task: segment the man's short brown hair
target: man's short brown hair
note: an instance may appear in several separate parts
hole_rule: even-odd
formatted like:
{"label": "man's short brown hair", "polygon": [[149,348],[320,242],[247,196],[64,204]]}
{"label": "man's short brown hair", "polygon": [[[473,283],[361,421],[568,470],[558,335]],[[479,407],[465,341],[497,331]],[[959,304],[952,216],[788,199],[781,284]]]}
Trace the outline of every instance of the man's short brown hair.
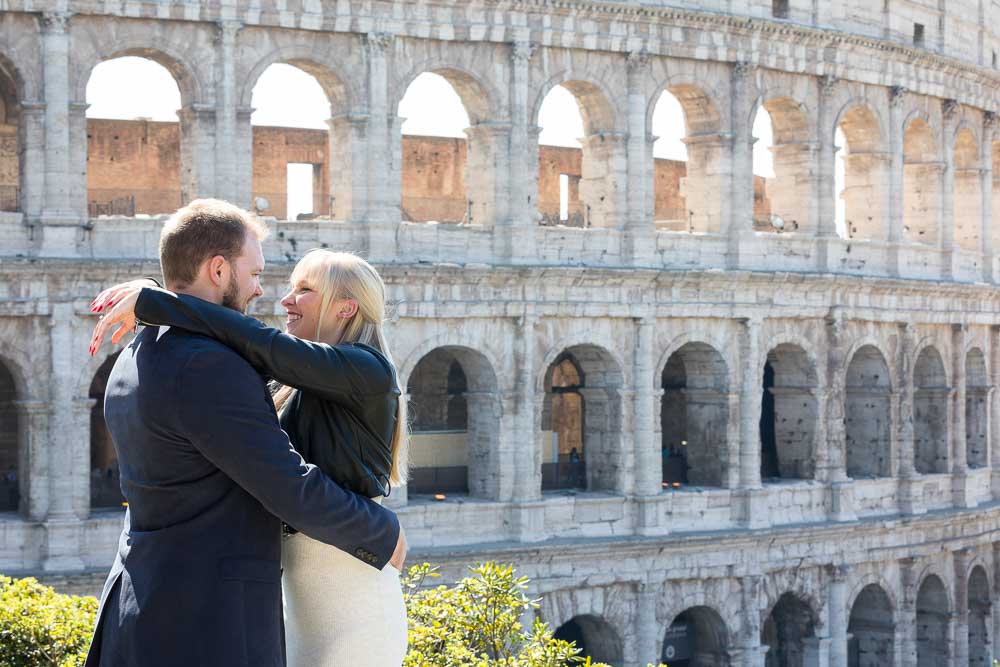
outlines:
{"label": "man's short brown hair", "polygon": [[199,268],[208,259],[219,254],[231,262],[241,255],[248,233],[255,235],[257,239],[263,241],[269,233],[265,225],[253,214],[230,203],[216,199],[197,199],[177,211],[166,223],[161,234],[159,246],[161,268],[166,285],[173,288],[187,288],[196,280]]}

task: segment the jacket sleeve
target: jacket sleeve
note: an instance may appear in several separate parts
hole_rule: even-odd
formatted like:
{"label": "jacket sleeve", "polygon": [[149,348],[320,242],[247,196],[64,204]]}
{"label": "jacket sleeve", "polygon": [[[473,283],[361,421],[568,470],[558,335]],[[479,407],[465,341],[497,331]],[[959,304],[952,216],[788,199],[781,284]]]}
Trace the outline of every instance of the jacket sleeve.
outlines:
{"label": "jacket sleeve", "polygon": [[196,352],[178,375],[178,386],[175,390],[178,427],[206,458],[257,499],[271,513],[313,538],[336,547],[381,570],[391,559],[399,534],[398,520],[393,512],[361,496],[345,490],[332,481],[317,467],[306,463],[290,444],[288,437],[279,427],[274,410],[260,376],[244,361],[228,351]]}
{"label": "jacket sleeve", "polygon": [[355,405],[367,395],[397,392],[393,370],[387,361],[365,348],[350,344],[330,345],[303,340],[228,308],[188,295],[178,295],[162,289],[142,288],[136,303],[135,312],[137,319],[146,324],[167,325],[214,338],[236,351],[259,372],[283,384],[315,393],[328,400]]}

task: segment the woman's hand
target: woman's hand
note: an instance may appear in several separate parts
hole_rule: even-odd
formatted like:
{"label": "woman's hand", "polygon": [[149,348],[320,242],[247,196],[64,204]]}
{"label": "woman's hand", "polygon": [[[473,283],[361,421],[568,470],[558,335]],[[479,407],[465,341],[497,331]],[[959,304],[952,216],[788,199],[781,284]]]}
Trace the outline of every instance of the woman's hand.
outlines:
{"label": "woman's hand", "polygon": [[111,342],[116,345],[128,331],[136,329],[136,322],[134,310],[139,293],[143,287],[150,287],[155,286],[153,281],[148,279],[140,279],[117,285],[101,292],[91,304],[91,312],[99,312],[103,313],[94,330],[90,347],[90,353],[92,357],[99,348],[106,334],[116,326],[111,337]]}

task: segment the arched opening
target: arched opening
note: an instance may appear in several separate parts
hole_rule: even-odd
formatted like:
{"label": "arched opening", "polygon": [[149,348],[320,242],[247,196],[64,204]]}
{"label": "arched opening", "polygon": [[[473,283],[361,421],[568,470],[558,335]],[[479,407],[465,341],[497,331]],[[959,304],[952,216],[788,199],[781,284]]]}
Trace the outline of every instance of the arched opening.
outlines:
{"label": "arched opening", "polygon": [[86,159],[88,216],[133,216],[139,214],[170,214],[197,194],[194,183],[186,177],[192,163],[185,152],[195,150],[186,134],[189,130],[188,111],[180,112],[182,101],[177,78],[166,65],[148,58],[127,55],[103,61],[93,68],[86,87]]}
{"label": "arched opening", "polygon": [[540,224],[558,224],[577,227],[614,227],[620,223],[618,215],[622,211],[626,170],[624,138],[615,131],[614,115],[609,102],[597,86],[589,82],[572,80],[553,87],[546,95],[538,109],[537,124],[539,128],[539,177],[538,208]]}
{"label": "arched opening", "polygon": [[939,240],[941,207],[940,198],[940,185],[944,166],[939,157],[936,141],[930,126],[924,119],[917,117],[908,123],[904,132],[903,145],[904,178],[903,189],[903,238],[909,241],[937,247]]}
{"label": "arched opening", "polygon": [[252,113],[250,118],[253,151],[251,187],[253,206],[262,213],[283,220],[304,220],[348,215],[346,211],[337,209],[337,195],[343,194],[340,181],[350,182],[350,163],[339,159],[349,154],[350,130],[330,119],[343,101],[342,83],[327,69],[308,61],[292,60],[285,63],[275,63],[265,69],[254,84],[251,94]]}
{"label": "arched opening", "polygon": [[844,236],[849,239],[866,240],[884,240],[886,236],[884,230],[884,198],[889,186],[889,155],[884,149],[878,122],[871,110],[863,106],[854,106],[845,112],[838,125],[843,140],[835,139],[837,148],[843,154],[843,188],[840,194],[843,204]]}
{"label": "arched opening", "polygon": [[926,347],[920,353],[914,366],[913,428],[914,432],[914,463],[916,471],[921,474],[944,473],[948,472],[948,405],[950,390],[948,386],[941,354],[934,347]]}
{"label": "arched opening", "polygon": [[890,440],[892,423],[891,412],[891,384],[887,365],[881,352],[873,346],[867,345],[858,349],[851,360],[846,373],[846,399],[845,412],[847,473],[851,478],[882,477],[891,475]]}
{"label": "arched opening", "polygon": [[765,660],[765,667],[804,667],[806,649],[808,640],[815,637],[816,616],[810,606],[791,593],[786,593],[781,596],[764,623],[762,630],[761,643],[769,648]]}
{"label": "arched opening", "polygon": [[19,420],[17,401],[18,393],[14,378],[7,366],[0,362],[0,512],[16,512],[19,508],[21,483],[20,450],[21,427]]}
{"label": "arched opening", "polygon": [[411,425],[409,494],[471,494],[477,497],[495,498],[498,494],[496,463],[499,433],[499,403],[497,399],[495,374],[483,354],[455,345],[435,349],[420,359],[409,376],[407,387]]}
{"label": "arched opening", "polygon": [[981,251],[981,210],[982,202],[980,192],[981,185],[978,140],[970,130],[964,128],[957,134],[954,145],[954,239],[957,247],[974,252]]}
{"label": "arched opening", "polygon": [[667,630],[663,643],[660,661],[673,667],[727,667],[730,663],[728,653],[728,633],[722,618],[711,608],[700,606],[687,609],[676,617]]}
{"label": "arched opening", "polygon": [[815,146],[810,142],[806,111],[799,103],[788,97],[767,99],[758,109],[753,127],[754,145],[754,211],[755,227],[761,231],[788,232],[812,232],[815,226],[813,212],[812,179],[810,175],[814,168]]}
{"label": "arched opening", "polygon": [[802,348],[788,343],[777,346],[768,353],[764,371],[764,381],[760,430],[762,447],[761,464],[761,476],[764,483],[792,479],[813,479],[815,472],[815,430],[818,417],[818,403],[816,399],[817,379],[815,368]]}
{"label": "arched opening", "polygon": [[21,210],[20,193],[22,173],[22,146],[21,135],[23,131],[20,115],[20,106],[16,74],[4,59],[0,57],[0,211],[16,212]]}
{"label": "arched opening", "polygon": [[653,111],[651,126],[652,133],[657,139],[653,147],[655,166],[654,197],[654,215],[657,229],[695,233],[717,233],[721,230],[722,203],[718,193],[722,191],[724,176],[718,168],[726,140],[722,135],[721,120],[714,104],[704,91],[691,84],[679,84],[666,87],[660,94]]}
{"label": "arched opening", "polygon": [[91,477],[90,490],[90,503],[92,508],[120,508],[125,501],[121,491],[117,453],[104,417],[104,399],[109,377],[119,353],[115,353],[107,358],[96,372],[89,389],[89,397],[95,401],[91,409],[90,424]]}
{"label": "arched opening", "polygon": [[620,390],[623,384],[623,377],[620,369],[607,351],[592,345],[578,345],[565,350],[548,366],[544,379],[544,396],[542,416],[543,445],[542,460],[542,490],[575,488],[606,491],[619,490],[622,464],[622,422]]}
{"label": "arched opening", "polygon": [[892,605],[884,590],[876,584],[869,584],[860,593],[851,608],[848,627],[848,667],[881,667],[894,664],[893,648],[894,644],[894,623]]}
{"label": "arched opening", "polygon": [[917,645],[917,667],[937,667],[948,664],[950,659],[949,620],[949,611],[948,594],[941,580],[936,575],[929,575],[923,582],[919,589],[916,605]]}
{"label": "arched opening", "polygon": [[729,392],[728,373],[725,362],[717,350],[705,343],[693,342],[684,345],[669,357],[662,372],[661,427],[662,471],[664,486],[673,487],[685,485],[715,487],[725,486],[729,467],[727,434],[729,418]]}
{"label": "arched opening", "polygon": [[[416,77],[408,87],[399,104],[398,113],[404,120],[401,130],[403,135],[402,220],[413,222],[482,224],[482,211],[473,211],[473,199],[484,199],[490,191],[474,189],[474,182],[481,179],[484,171],[492,177],[492,166],[485,161],[491,154],[487,133],[471,125],[470,116],[454,84],[461,74],[425,72]],[[478,187],[492,187],[491,183],[479,182]]]}
{"label": "arched opening", "polygon": [[966,451],[967,464],[971,468],[980,468],[988,465],[989,408],[991,388],[987,375],[985,357],[982,349],[974,348],[966,355],[966,401],[965,405]]}
{"label": "arched opening", "polygon": [[621,667],[623,663],[623,652],[622,641],[612,626],[603,619],[597,616],[587,614],[574,617],[555,630],[554,638],[573,642],[581,651],[579,655],[583,658],[590,657],[594,663],[605,663],[614,667]]}
{"label": "arched opening", "polygon": [[991,630],[992,616],[991,612],[990,585],[984,569],[980,566],[975,566],[972,571],[968,581],[968,639],[969,661],[970,667],[988,667],[992,664],[991,655],[992,651]]}

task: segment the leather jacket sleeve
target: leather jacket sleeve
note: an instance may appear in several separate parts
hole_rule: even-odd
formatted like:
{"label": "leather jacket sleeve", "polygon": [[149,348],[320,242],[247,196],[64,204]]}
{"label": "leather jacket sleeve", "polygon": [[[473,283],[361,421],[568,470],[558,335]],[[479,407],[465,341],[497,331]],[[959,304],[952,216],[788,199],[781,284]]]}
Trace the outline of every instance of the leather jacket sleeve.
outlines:
{"label": "leather jacket sleeve", "polygon": [[236,351],[259,372],[283,384],[315,393],[328,400],[351,406],[360,405],[368,395],[399,394],[392,364],[374,349],[364,345],[348,344],[330,345],[303,340],[228,308],[191,296],[154,288],[142,288],[135,306],[135,314],[139,322],[156,325],[167,325],[214,338]]}

